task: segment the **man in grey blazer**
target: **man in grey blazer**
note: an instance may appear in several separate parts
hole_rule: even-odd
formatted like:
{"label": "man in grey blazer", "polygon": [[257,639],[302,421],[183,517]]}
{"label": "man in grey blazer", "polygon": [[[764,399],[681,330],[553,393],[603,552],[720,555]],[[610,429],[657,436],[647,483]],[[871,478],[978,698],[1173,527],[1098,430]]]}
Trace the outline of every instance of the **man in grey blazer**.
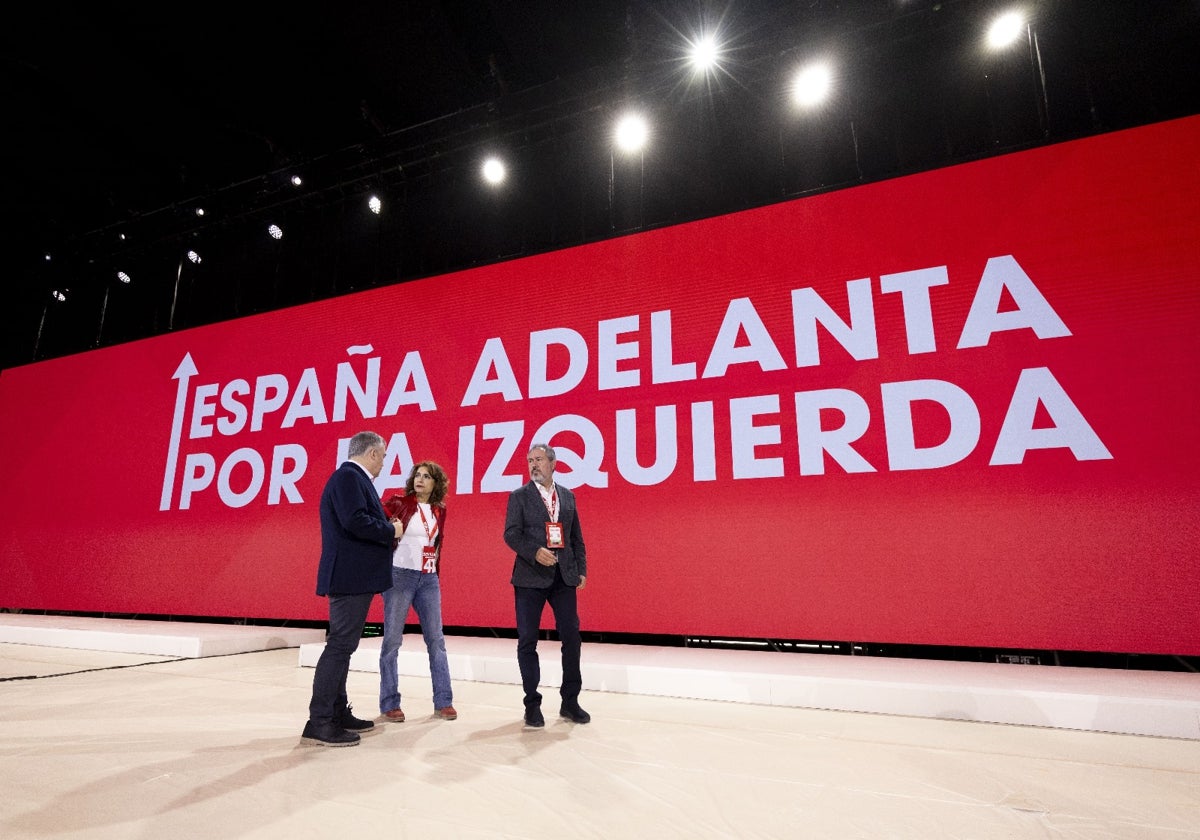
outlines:
{"label": "man in grey blazer", "polygon": [[573,493],[552,480],[557,457],[550,446],[541,443],[532,445],[527,458],[531,481],[511,493],[508,501],[504,535],[505,542],[516,553],[511,581],[514,588],[518,639],[517,651],[524,692],[525,725],[542,728],[545,722],[540,707],[542,696],[538,691],[540,680],[540,664],[536,648],[541,617],[547,601],[551,607],[560,639],[563,671],[560,714],[578,724],[589,723],[590,715],[579,706],[578,698],[582,685],[580,666],[581,640],[577,607],[577,591],[584,588],[587,574],[586,551]]}
{"label": "man in grey blazer", "polygon": [[373,596],[392,586],[392,541],[402,535],[403,526],[388,519],[372,481],[380,474],[386,453],[385,440],[375,432],[365,431],[352,436],[348,448],[348,458],[327,480],[319,505],[322,545],[317,578],[317,595],[328,597],[330,618],[325,647],[316,666],[308,719],[301,740],[322,746],[351,746],[360,742],[359,732],[370,730],[374,724],[351,715],[346,689],[350,658],[358,646]]}

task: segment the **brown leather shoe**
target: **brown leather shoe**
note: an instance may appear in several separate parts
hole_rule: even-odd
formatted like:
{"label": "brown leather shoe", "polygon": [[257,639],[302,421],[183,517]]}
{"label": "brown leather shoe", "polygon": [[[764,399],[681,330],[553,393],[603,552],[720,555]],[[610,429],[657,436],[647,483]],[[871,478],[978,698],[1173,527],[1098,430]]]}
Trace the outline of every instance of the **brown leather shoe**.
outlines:
{"label": "brown leather shoe", "polygon": [[405,721],[405,715],[402,709],[399,708],[391,710],[384,713],[383,716],[387,721],[392,722],[400,723]]}
{"label": "brown leather shoe", "polygon": [[435,716],[444,720],[453,720],[457,719],[457,713],[453,706],[448,706],[435,710]]}

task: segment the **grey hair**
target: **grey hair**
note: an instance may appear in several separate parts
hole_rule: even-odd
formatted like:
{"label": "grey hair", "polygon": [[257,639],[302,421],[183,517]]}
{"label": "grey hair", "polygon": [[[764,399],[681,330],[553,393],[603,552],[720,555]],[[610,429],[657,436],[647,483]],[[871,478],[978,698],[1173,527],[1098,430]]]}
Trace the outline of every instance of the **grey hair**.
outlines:
{"label": "grey hair", "polygon": [[534,443],[530,448],[527,454],[531,454],[534,450],[541,449],[551,463],[556,463],[556,456],[552,447],[544,443]]}
{"label": "grey hair", "polygon": [[348,450],[348,457],[353,458],[364,454],[373,448],[378,447],[383,447],[386,445],[384,439],[377,433],[370,431],[363,431],[354,435],[350,440]]}

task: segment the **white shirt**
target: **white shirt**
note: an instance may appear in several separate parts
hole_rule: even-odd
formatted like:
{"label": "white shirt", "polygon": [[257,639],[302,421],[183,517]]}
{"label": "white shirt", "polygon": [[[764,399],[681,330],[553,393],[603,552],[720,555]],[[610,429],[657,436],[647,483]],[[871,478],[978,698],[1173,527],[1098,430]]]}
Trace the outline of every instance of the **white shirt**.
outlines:
{"label": "white shirt", "polygon": [[[418,502],[419,511],[414,511],[393,554],[393,566],[420,571],[422,567],[422,548],[433,544],[426,530],[425,521],[431,531],[435,528],[437,521],[430,505]],[[424,523],[421,517],[422,512],[426,518]]]}
{"label": "white shirt", "polygon": [[555,485],[552,483],[549,489],[536,480],[534,483],[542,497],[548,513],[549,521],[555,522],[559,522],[559,515],[561,499],[557,496]]}

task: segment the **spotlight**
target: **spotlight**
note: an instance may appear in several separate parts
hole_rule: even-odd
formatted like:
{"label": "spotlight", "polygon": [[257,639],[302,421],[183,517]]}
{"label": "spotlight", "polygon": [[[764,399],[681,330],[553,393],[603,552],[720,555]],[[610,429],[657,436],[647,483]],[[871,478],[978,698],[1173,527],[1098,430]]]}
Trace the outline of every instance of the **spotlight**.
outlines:
{"label": "spotlight", "polygon": [[56,290],[51,291],[51,296],[55,301],[62,302],[66,301],[66,296],[65,292],[68,290]]}
{"label": "spotlight", "polygon": [[495,185],[499,184],[505,180],[506,174],[506,169],[502,161],[494,157],[486,159],[482,167],[482,174],[484,179],[489,183]]}
{"label": "spotlight", "polygon": [[124,284],[128,284],[131,282],[131,278],[128,274],[123,271],[117,271],[117,278],[120,282]]}
{"label": "spotlight", "polygon": [[368,206],[371,211],[372,212],[377,215],[381,214],[382,206],[381,200],[376,195],[371,195],[368,201]]}
{"label": "spotlight", "polygon": [[714,35],[705,35],[690,45],[689,57],[693,66],[697,73],[705,73],[718,65],[719,52]]}
{"label": "spotlight", "polygon": [[293,175],[290,180],[291,184],[296,187],[302,186],[303,182],[302,178],[298,175]]}
{"label": "spotlight", "polygon": [[621,119],[617,125],[615,138],[617,145],[622,151],[631,153],[641,150],[645,145],[648,134],[648,129],[645,121],[640,115],[630,114]]}
{"label": "spotlight", "polygon": [[186,255],[189,260],[194,264],[200,264],[202,260],[201,256],[194,250],[189,250]]}
{"label": "spotlight", "polygon": [[1025,25],[1024,15],[1018,11],[1011,11],[1002,14],[994,20],[987,33],[986,40],[989,47],[993,49],[1001,49],[1010,45],[1019,37],[1022,29]]}
{"label": "spotlight", "polygon": [[199,217],[203,217],[205,215],[205,211],[203,207],[196,207],[195,210],[195,215]]}
{"label": "spotlight", "polygon": [[119,233],[118,236],[119,240],[123,242],[126,241],[127,238],[125,233]]}
{"label": "spotlight", "polygon": [[44,255],[44,260],[48,262],[52,260],[52,255],[48,253],[47,253],[45,254]]}
{"label": "spotlight", "polygon": [[268,228],[268,232],[271,237],[276,240],[282,239],[283,235],[283,231],[277,224],[271,224]]}
{"label": "spotlight", "polygon": [[796,74],[793,84],[793,95],[795,102],[803,107],[812,107],[821,103],[827,98],[831,85],[831,74],[829,66],[822,63],[808,65]]}

